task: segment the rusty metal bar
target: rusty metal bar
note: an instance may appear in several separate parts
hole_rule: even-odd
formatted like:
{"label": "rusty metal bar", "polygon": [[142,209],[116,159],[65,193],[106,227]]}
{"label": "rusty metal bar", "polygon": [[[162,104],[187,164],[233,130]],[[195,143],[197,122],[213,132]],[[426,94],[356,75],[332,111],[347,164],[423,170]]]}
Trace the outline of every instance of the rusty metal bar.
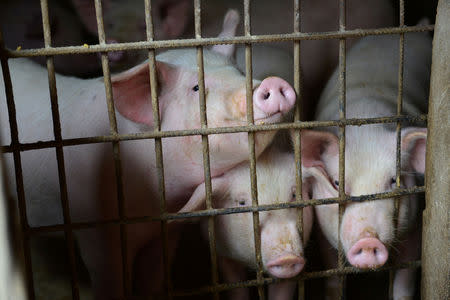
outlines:
{"label": "rusty metal bar", "polygon": [[449,87],[450,77],[450,71],[448,63],[450,55],[450,46],[449,42],[450,30],[450,1],[439,0],[433,44],[430,89],[429,116],[427,146],[426,151],[426,170],[425,174],[426,196],[426,208],[423,213],[422,266],[422,286],[421,294],[423,300],[440,299],[450,299],[449,285],[450,275],[449,226],[450,196],[450,157],[449,153],[450,137],[450,91]]}
{"label": "rusty metal bar", "polygon": [[[199,96],[200,114],[201,125],[202,129],[208,128],[207,123],[206,98],[205,93],[204,66],[203,50],[202,46],[197,46],[197,53],[198,75]],[[208,135],[202,135],[203,162],[205,182],[206,208],[208,209],[212,209],[212,190],[210,166],[209,148]],[[208,216],[208,231],[211,266],[212,282],[213,286],[217,286],[219,279],[217,261],[216,241],[215,234],[214,216]],[[194,0],[195,33],[196,39],[201,39],[201,5],[200,0]],[[213,295],[215,300],[219,300],[219,293],[215,289]]]}
{"label": "rusty metal bar", "polygon": [[305,129],[335,126],[361,126],[380,123],[394,123],[398,121],[409,123],[421,123],[426,122],[427,118],[426,114],[416,116],[386,117],[359,119],[350,119],[331,121],[315,121],[258,125],[249,125],[229,127],[208,128],[204,128],[185,130],[163,131],[156,131],[128,134],[120,134],[105,136],[90,137],[82,138],[64,139],[60,142],[52,141],[41,141],[30,143],[19,143],[12,145],[0,147],[1,152],[8,153],[15,150],[26,151],[38,149],[51,148],[59,145],[68,146],[119,141],[136,140],[143,139],[169,137],[176,137],[194,135],[205,135],[229,133],[246,132],[267,131],[289,129]]}
{"label": "rusty metal bar", "polygon": [[[147,216],[130,218],[125,218],[125,220],[115,219],[96,222],[73,222],[70,226],[74,229],[82,229],[91,228],[97,226],[105,226],[113,224],[132,224],[146,222],[152,222],[164,220],[172,220],[211,216],[214,215],[220,215],[274,210],[281,209],[297,208],[309,206],[340,203],[364,202],[401,196],[405,196],[425,192],[425,186],[397,190],[390,192],[369,195],[355,196],[346,196],[344,200],[338,197],[323,199],[315,199],[283,203],[264,205],[260,205],[257,207],[250,206],[246,207],[240,207],[213,209],[182,213],[167,213],[160,217]],[[38,234],[44,232],[51,232],[62,231],[65,225],[53,225],[27,228],[27,234]]]}
{"label": "rusty metal bar", "polygon": [[[253,106],[252,58],[252,44],[248,42],[245,46],[246,90],[247,125],[254,125]],[[257,183],[256,166],[255,143],[255,132],[249,132],[248,135],[249,156],[251,185],[252,207],[258,207],[258,194]],[[254,243],[255,251],[255,259],[257,267],[256,273],[259,283],[263,278],[263,268],[261,250],[261,242],[259,218],[259,214],[256,210],[253,214]],[[251,4],[251,0],[244,0],[244,33],[246,37],[251,36],[251,17],[250,12]],[[259,299],[263,300],[265,299],[265,295],[263,286],[258,286],[258,291]]]}
{"label": "rusty metal bar", "polygon": [[[111,78],[107,53],[103,52],[101,56],[103,74],[107,104],[111,135],[116,136],[118,132],[113,101],[113,94],[111,82]],[[119,216],[121,220],[125,218],[126,214],[125,210],[123,185],[122,180],[122,169],[120,155],[120,147],[119,142],[112,142],[112,146],[116,179],[118,204]],[[129,295],[131,290],[131,286],[129,281],[130,277],[127,259],[127,234],[125,224],[120,224],[120,237],[122,261],[123,288],[125,296]],[[106,40],[103,23],[102,8],[101,0],[95,0],[95,8],[98,32],[99,40],[100,45],[104,45]]]}
{"label": "rusty metal bar", "polygon": [[[29,230],[29,225],[27,217],[22,168],[20,150],[16,149],[13,152],[14,167],[18,205],[20,220],[20,225],[22,236],[21,240],[24,259],[25,275],[27,294],[30,300],[34,300],[35,296],[30,248],[30,236],[27,234]],[[2,55],[0,57],[7,104],[10,127],[11,139],[11,145],[18,145],[19,143],[16,113],[10,70],[8,64],[8,59]],[[3,52],[4,46],[2,31],[0,29],[0,51]]]}
{"label": "rusty metal bar", "polygon": [[[76,266],[74,236],[72,230],[70,227],[71,219],[69,208],[68,196],[64,162],[64,155],[62,146],[55,147],[60,188],[61,203],[63,211],[64,224],[69,226],[65,227],[64,233],[66,241],[67,255],[68,253],[71,275],[72,299],[79,299],[78,276]],[[53,56],[47,56],[47,65],[49,88],[53,126],[53,130],[55,141],[62,141],[61,129],[61,125],[58,106],[58,101],[54,63]],[[46,48],[51,46],[51,37],[49,17],[49,10],[47,0],[40,0],[41,7],[45,46]]]}
{"label": "rusty metal bar", "polygon": [[[404,263],[393,266],[384,266],[377,269],[360,269],[353,267],[345,267],[341,269],[337,268],[323,271],[309,272],[303,272],[299,275],[295,277],[287,279],[263,278],[262,282],[255,280],[244,281],[232,284],[222,284],[217,287],[221,292],[233,289],[240,288],[260,286],[277,283],[297,280],[301,280],[303,281],[308,279],[323,278],[334,276],[353,274],[363,274],[408,268],[418,268],[422,265],[420,261],[413,261]],[[183,297],[210,293],[213,288],[207,285],[206,287],[198,288],[194,290],[182,291],[176,291],[173,296],[179,297]]]}
{"label": "rusty metal bar", "polygon": [[[404,62],[404,33],[399,33],[399,55],[398,78],[397,110],[397,115],[402,115],[403,97],[403,84]],[[396,188],[400,188],[401,184],[401,129],[402,123],[397,121],[396,132],[396,142],[397,140],[396,149]],[[396,197],[394,200],[394,210],[393,214],[394,218],[394,237],[398,232],[399,204],[400,198]],[[399,27],[405,26],[404,21],[404,0],[399,0]],[[392,269],[389,273],[389,299],[393,299],[393,289],[395,273]]]}
{"label": "rusty metal bar", "polygon": [[[294,115],[294,122],[300,122],[301,117],[302,103],[302,89],[301,56],[301,41],[294,41],[294,87],[297,97]],[[302,184],[301,151],[301,129],[294,130],[294,151],[296,170],[295,168],[296,188],[296,201],[299,202],[303,201],[302,196]],[[300,14],[301,4],[301,0],[294,0],[294,33],[299,33],[301,30],[301,18]],[[303,226],[303,208],[298,208],[298,216],[297,225],[300,237],[305,248]],[[297,282],[298,288],[298,299],[301,300],[305,298],[304,281],[300,280]]]}
{"label": "rusty metal bar", "polygon": [[12,50],[5,49],[5,55],[9,58],[34,56],[57,55],[92,53],[116,51],[129,50],[172,48],[192,47],[213,45],[220,44],[244,44],[270,42],[333,39],[350,38],[356,38],[371,35],[381,35],[413,32],[432,31],[435,25],[418,25],[420,26],[393,27],[363,30],[358,29],[342,31],[299,33],[264,35],[239,36],[227,38],[211,38],[150,41],[134,42],[111,44],[99,44],[84,46],[70,46],[32,49]]}
{"label": "rusty metal bar", "polygon": [[[344,120],[346,117],[346,41],[344,37],[339,40],[339,116],[340,120]],[[345,191],[345,146],[346,140],[345,129],[345,125],[339,127],[339,198],[343,199],[346,196]],[[338,269],[343,269],[345,264],[342,244],[340,241],[340,228],[342,221],[342,217],[345,210],[345,206],[338,202],[338,245]],[[339,0],[339,31],[345,31],[346,23],[346,0]],[[338,276],[339,284],[339,299],[345,299],[345,288],[346,276]]]}
{"label": "rusty metal bar", "polygon": [[[161,126],[159,109],[158,90],[158,83],[156,71],[155,49],[149,49],[149,57],[150,91],[151,99],[154,124],[154,128],[153,132],[157,133],[161,132]],[[158,186],[160,214],[161,217],[167,213],[167,209],[165,191],[164,169],[162,143],[161,137],[155,139],[155,147],[156,170],[158,181]],[[166,220],[161,218],[161,233],[163,256],[164,282],[163,284],[169,296],[172,285],[170,273],[170,265],[168,241],[168,226]],[[145,0],[145,11],[146,33],[147,41],[152,42],[154,39],[154,27],[152,15],[152,8],[150,0]]]}

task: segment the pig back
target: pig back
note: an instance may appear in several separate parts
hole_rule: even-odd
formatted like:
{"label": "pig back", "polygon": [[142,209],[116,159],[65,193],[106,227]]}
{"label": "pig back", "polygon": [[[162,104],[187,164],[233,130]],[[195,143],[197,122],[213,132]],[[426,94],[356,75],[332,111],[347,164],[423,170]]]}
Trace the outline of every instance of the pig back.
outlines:
{"label": "pig back", "polygon": [[[387,35],[383,36],[371,36],[360,39],[347,54],[346,75],[347,118],[393,116],[396,112],[398,88],[399,40],[399,35]],[[431,39],[427,33],[405,33],[404,54],[403,97],[403,112],[407,114],[419,114],[427,111],[427,104],[431,58]],[[320,120],[335,119],[339,118],[338,104],[339,100],[339,69],[337,67],[322,93],[319,103],[316,109],[316,119]]]}

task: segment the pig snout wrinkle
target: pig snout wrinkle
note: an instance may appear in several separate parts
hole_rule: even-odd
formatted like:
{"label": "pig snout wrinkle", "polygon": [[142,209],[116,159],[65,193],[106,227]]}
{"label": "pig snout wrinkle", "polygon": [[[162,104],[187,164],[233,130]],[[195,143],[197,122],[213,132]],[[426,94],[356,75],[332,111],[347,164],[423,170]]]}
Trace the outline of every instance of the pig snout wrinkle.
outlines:
{"label": "pig snout wrinkle", "polygon": [[280,78],[276,77],[269,77],[262,81],[259,87],[255,90],[253,100],[257,107],[267,114],[271,115],[280,112],[285,113],[291,110],[294,105],[296,100],[296,96],[295,92],[291,86],[284,80]]}
{"label": "pig snout wrinkle", "polygon": [[303,268],[305,264],[305,260],[301,257],[291,254],[287,254],[278,257],[270,261],[267,265],[267,269],[270,274],[278,278],[288,278],[293,277],[300,273]]}
{"label": "pig snout wrinkle", "polygon": [[353,245],[347,254],[347,258],[350,264],[356,267],[363,269],[372,268],[376,268],[384,265],[387,260],[388,256],[388,252],[386,248],[382,242],[376,238],[362,238]]}

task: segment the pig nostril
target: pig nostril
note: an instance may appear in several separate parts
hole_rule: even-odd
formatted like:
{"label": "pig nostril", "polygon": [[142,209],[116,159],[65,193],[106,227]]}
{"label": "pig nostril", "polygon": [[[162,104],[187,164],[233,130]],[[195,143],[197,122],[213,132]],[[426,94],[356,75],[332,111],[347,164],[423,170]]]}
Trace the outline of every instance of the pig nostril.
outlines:
{"label": "pig nostril", "polygon": [[269,92],[265,94],[264,93],[263,99],[266,100],[270,97],[270,92]]}
{"label": "pig nostril", "polygon": [[282,88],[281,87],[279,91],[283,97],[286,97]]}
{"label": "pig nostril", "polygon": [[362,253],[362,249],[359,249],[357,253],[356,254],[358,255]]}

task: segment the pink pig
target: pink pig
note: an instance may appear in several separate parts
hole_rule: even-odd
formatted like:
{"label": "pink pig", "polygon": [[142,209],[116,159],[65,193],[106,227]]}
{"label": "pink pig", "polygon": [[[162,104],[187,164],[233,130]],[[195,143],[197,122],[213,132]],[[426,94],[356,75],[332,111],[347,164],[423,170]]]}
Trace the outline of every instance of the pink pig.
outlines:
{"label": "pink pig", "polygon": [[[303,209],[303,237],[300,237],[298,229],[298,209],[288,209],[272,210],[259,213],[262,261],[264,270],[271,276],[278,278],[290,278],[295,276],[303,270],[305,264],[304,247],[308,241],[313,221],[312,208],[308,206]],[[257,269],[255,254],[253,220],[252,213],[239,213],[215,216],[216,243],[219,256],[219,264],[226,282],[245,280],[245,267]],[[259,204],[263,205],[292,202],[296,200],[295,162],[293,153],[285,152],[272,145],[257,159],[256,168],[258,195]],[[245,162],[227,172],[223,175],[212,180],[213,200],[213,208],[226,208],[252,206],[249,163]],[[296,283],[292,281],[276,284],[269,286],[269,299],[292,299]],[[203,183],[196,190],[187,204],[181,211],[189,211],[201,208],[205,210],[205,187]],[[321,181],[320,170],[314,167],[303,169],[304,188],[303,199],[309,199],[307,184],[316,178]],[[248,292],[242,288],[231,291],[230,299],[249,299]],[[207,238],[207,219],[203,219],[204,234]],[[309,131],[304,130],[304,134],[309,137]]]}
{"label": "pink pig", "polygon": [[[111,143],[97,143],[63,148],[71,222],[102,221],[118,218],[118,193]],[[161,125],[162,131],[200,128],[198,79],[195,49],[178,49],[161,53],[156,59]],[[110,129],[106,107],[103,78],[85,80],[56,75],[60,116],[63,139],[93,136],[110,135]],[[205,82],[208,122],[209,128],[246,124],[245,78],[223,53],[232,53],[229,47],[216,46],[204,51]],[[11,72],[20,143],[26,143],[53,139],[47,76],[46,70],[26,59],[14,59],[8,61]],[[120,142],[120,153],[124,202],[124,216],[129,217],[159,216],[158,177],[156,172],[155,143],[153,139]],[[90,274],[96,299],[108,299],[124,296],[119,225],[106,225],[75,231],[83,259]],[[59,193],[59,184],[53,148],[21,152],[28,221],[31,226],[63,224]],[[184,206],[196,187],[204,181],[201,136],[183,136],[162,139],[167,212],[175,212]],[[150,99],[149,68],[146,62],[111,78],[119,133],[132,133],[153,130],[154,123]],[[261,81],[253,80],[254,119],[256,124],[278,122],[295,105],[296,96],[291,86],[281,78],[271,77]],[[248,158],[248,138],[246,132],[209,136],[211,176],[216,178]],[[160,233],[160,222],[127,224],[123,227],[127,234],[126,245],[128,267],[132,267],[136,253],[149,241],[158,240]],[[4,88],[3,83],[0,87],[0,104],[1,134],[8,145],[10,135]],[[261,153],[271,141],[276,132],[259,132],[255,135],[257,156]],[[14,178],[14,169],[10,155],[5,155],[9,178]],[[147,272],[159,272],[160,256],[154,256],[155,268]],[[230,21],[236,22],[232,14]],[[226,23],[223,30],[229,28]],[[129,275],[133,270],[126,270]]]}
{"label": "pink pig", "polygon": [[[342,223],[338,227],[338,204],[315,206],[318,223],[327,241],[336,249],[341,242],[346,258],[350,264],[361,269],[376,268],[384,265],[388,259],[390,246],[394,244],[399,253],[394,261],[398,263],[413,260],[419,258],[420,236],[417,225],[418,200],[416,195],[402,197],[399,203],[399,211],[398,220],[394,214],[394,198],[347,204],[342,219]],[[346,83],[347,118],[358,118],[392,116],[396,114],[396,108],[398,73],[398,37],[386,35],[362,38],[347,54]],[[396,133],[394,124],[346,126],[345,171],[345,194],[353,196],[387,192],[396,189]],[[405,34],[405,57],[403,89],[403,114],[414,115],[426,111],[431,57],[431,40],[427,33]],[[309,159],[309,164],[316,165],[324,169],[330,181],[324,180],[313,185],[314,198],[338,197],[338,156],[339,148],[336,128],[332,128],[331,132],[317,132],[317,137],[305,154]],[[423,174],[425,169],[425,148],[427,132],[425,128],[409,127],[404,125],[401,134],[401,188],[411,187],[416,184],[415,173]],[[336,70],[322,94],[316,116],[318,120],[338,119],[338,70]],[[414,292],[414,278],[415,270],[410,269],[397,270],[394,281],[394,299],[412,299]],[[336,280],[332,279],[328,281],[328,296],[336,293]],[[325,246],[321,249],[325,251],[330,247]]]}

